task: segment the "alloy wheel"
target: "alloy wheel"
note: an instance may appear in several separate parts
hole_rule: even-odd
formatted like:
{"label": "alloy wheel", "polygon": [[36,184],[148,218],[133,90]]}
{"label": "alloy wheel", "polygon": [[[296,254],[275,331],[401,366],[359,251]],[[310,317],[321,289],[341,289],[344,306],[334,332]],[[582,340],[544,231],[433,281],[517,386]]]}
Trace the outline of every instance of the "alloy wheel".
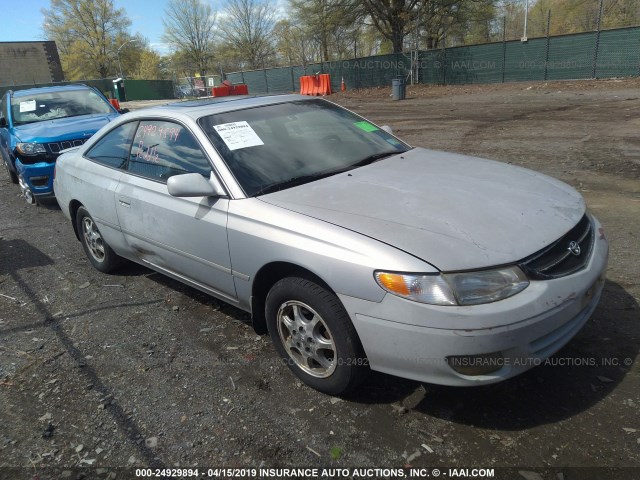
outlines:
{"label": "alloy wheel", "polygon": [[320,378],[325,378],[329,376],[335,371],[337,364],[336,344],[327,325],[320,315],[309,306],[299,301],[286,301],[280,307],[277,314],[277,328],[280,339],[290,358],[304,371],[310,375]]}
{"label": "alloy wheel", "polygon": [[[19,175],[18,180],[22,195],[27,203],[33,205],[36,203],[33,193],[22,175]],[[8,171],[8,166],[7,169]]]}
{"label": "alloy wheel", "polygon": [[105,251],[103,239],[93,220],[89,217],[84,217],[82,220],[82,231],[84,239],[90,253],[96,261],[103,262],[105,258]]}

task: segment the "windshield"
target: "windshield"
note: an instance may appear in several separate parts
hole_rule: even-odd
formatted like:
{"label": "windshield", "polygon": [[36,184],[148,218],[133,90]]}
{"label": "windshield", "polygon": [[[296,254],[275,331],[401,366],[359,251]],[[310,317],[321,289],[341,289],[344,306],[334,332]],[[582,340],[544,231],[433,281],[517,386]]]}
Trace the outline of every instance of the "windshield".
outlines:
{"label": "windshield", "polygon": [[11,97],[11,112],[14,125],[19,125],[75,116],[91,114],[110,114],[114,112],[109,104],[99,95],[95,91],[87,89],[71,90],[15,96]]}
{"label": "windshield", "polygon": [[384,131],[360,117],[327,101],[317,99],[307,101],[303,100],[257,107],[199,118],[199,123],[212,142],[247,195],[253,196],[276,191],[364,165],[383,158],[406,151],[409,147]]}

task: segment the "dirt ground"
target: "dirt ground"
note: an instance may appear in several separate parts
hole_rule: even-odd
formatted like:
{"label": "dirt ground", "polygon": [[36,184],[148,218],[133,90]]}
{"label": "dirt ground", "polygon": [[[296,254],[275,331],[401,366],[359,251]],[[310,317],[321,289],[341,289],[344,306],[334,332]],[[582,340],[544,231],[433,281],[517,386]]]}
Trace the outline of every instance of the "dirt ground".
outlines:
{"label": "dirt ground", "polygon": [[[570,183],[584,195],[591,211],[601,220],[611,244],[608,279],[602,301],[587,326],[550,362],[502,384],[464,389],[423,384],[375,373],[355,396],[347,400],[328,397],[301,385],[278,359],[267,337],[253,333],[247,314],[140,266],[129,266],[116,275],[102,275],[89,265],[70,225],[57,208],[27,206],[3,169],[0,173],[0,478],[105,478],[112,467],[404,467],[517,467],[500,478],[538,479],[640,478],[640,370],[637,360],[640,338],[640,80],[452,87],[409,87],[406,101],[392,102],[389,88],[337,94],[330,98],[381,124],[389,124],[399,136],[414,145],[488,157],[538,170]],[[585,467],[636,467],[614,473]],[[557,477],[563,467],[584,467]],[[131,470],[118,472],[118,478],[134,477]],[[69,470],[83,466],[86,477]]]}

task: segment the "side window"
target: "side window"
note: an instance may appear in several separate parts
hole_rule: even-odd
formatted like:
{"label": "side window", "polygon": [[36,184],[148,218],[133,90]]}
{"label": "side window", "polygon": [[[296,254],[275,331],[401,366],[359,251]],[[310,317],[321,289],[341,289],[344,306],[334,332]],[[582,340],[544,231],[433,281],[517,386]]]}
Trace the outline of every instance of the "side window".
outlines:
{"label": "side window", "polygon": [[131,141],[137,122],[129,122],[118,127],[107,134],[94,145],[84,156],[98,163],[114,168],[120,169],[125,167],[128,158],[131,145]]}
{"label": "side window", "polygon": [[209,178],[211,167],[207,158],[190,132],[180,125],[172,122],[160,121],[141,121],[135,135],[128,165],[128,171],[155,180],[166,181],[170,176],[186,173],[199,173]]}

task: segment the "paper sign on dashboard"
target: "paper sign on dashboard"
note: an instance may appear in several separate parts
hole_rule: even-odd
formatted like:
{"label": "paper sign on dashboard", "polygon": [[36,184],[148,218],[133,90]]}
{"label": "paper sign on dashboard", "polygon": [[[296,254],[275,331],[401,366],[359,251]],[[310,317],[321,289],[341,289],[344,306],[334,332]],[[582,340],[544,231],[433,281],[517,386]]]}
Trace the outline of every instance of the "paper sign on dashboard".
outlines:
{"label": "paper sign on dashboard", "polygon": [[213,125],[215,129],[227,146],[231,151],[254,146],[264,145],[264,143],[252,128],[246,121],[242,121],[238,122],[235,122],[217,125]]}
{"label": "paper sign on dashboard", "polygon": [[20,102],[20,106],[19,109],[21,113],[35,111],[36,109],[36,101],[34,100],[30,100],[28,101]]}

